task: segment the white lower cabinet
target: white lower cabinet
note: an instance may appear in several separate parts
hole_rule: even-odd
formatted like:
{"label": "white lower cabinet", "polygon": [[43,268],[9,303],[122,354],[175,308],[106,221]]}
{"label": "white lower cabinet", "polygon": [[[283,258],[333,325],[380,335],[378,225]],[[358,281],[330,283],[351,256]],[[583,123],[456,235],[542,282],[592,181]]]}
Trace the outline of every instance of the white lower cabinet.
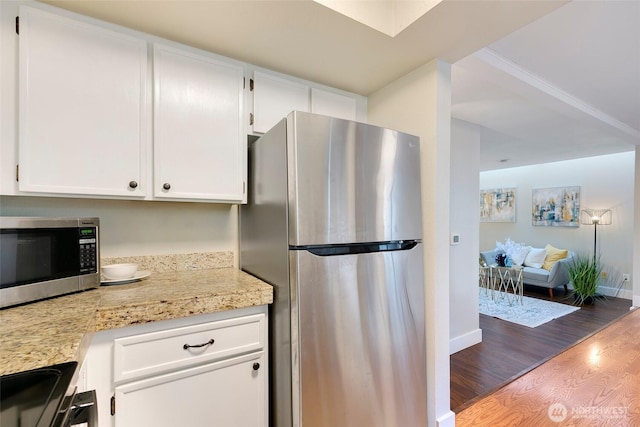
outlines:
{"label": "white lower cabinet", "polygon": [[220,426],[231,427],[266,427],[268,423],[268,374],[266,305],[172,320],[100,332],[94,336],[86,360],[86,388],[97,390],[99,426],[130,427]]}
{"label": "white lower cabinet", "polygon": [[201,366],[126,384],[115,387],[115,427],[144,426],[215,426],[242,427],[265,426],[265,412],[263,382],[265,377],[264,354],[260,352]]}

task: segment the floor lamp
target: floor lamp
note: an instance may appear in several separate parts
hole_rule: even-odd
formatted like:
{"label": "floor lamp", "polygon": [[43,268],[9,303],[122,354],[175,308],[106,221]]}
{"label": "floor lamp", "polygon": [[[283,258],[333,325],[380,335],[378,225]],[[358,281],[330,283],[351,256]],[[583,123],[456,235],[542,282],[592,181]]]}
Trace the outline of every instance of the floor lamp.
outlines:
{"label": "floor lamp", "polygon": [[580,223],[586,225],[594,225],[594,245],[593,252],[594,260],[596,259],[596,255],[597,229],[599,225],[612,225],[612,211],[609,209],[594,209],[586,208],[581,211],[581,216]]}

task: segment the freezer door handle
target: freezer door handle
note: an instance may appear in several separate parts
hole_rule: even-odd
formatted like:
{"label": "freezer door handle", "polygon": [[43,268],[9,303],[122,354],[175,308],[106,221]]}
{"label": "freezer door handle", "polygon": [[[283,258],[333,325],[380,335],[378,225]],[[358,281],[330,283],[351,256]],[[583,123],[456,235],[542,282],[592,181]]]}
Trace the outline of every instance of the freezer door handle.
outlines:
{"label": "freezer door handle", "polygon": [[401,241],[378,242],[370,243],[340,244],[338,245],[313,245],[290,247],[291,250],[305,250],[315,255],[320,256],[350,255],[357,254],[381,252],[390,251],[409,250],[415,247],[419,242],[419,240],[403,240]]}

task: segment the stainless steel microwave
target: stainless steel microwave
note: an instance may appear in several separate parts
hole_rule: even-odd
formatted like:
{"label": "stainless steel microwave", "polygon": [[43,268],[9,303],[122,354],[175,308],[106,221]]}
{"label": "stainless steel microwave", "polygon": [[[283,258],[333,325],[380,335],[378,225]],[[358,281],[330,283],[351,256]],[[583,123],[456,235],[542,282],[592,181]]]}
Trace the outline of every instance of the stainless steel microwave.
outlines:
{"label": "stainless steel microwave", "polygon": [[0,308],[6,307],[98,287],[100,283],[100,260],[99,218],[51,218],[29,217],[0,217]]}

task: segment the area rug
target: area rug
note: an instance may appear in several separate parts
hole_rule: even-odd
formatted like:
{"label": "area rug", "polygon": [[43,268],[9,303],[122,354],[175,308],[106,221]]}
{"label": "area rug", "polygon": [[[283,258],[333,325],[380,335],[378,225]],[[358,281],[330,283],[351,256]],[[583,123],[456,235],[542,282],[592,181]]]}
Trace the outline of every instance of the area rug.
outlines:
{"label": "area rug", "polygon": [[[552,320],[563,316],[580,309],[579,307],[562,304],[529,297],[523,297],[523,305],[518,302],[514,302],[510,305],[503,292],[496,292],[496,299],[492,299],[491,292],[479,287],[479,312],[483,314],[532,328],[539,326]],[[510,296],[513,301],[513,295]]]}

